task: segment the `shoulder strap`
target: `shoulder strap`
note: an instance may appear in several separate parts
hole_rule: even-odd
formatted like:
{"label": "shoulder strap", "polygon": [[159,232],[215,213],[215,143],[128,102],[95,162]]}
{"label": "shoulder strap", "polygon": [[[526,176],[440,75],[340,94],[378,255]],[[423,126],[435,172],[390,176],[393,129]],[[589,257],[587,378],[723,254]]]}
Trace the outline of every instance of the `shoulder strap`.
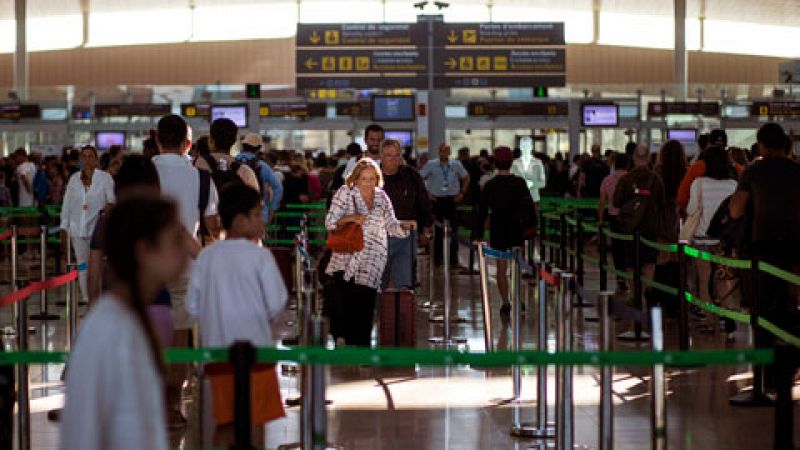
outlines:
{"label": "shoulder strap", "polygon": [[200,211],[200,217],[202,218],[206,209],[208,205],[210,194],[211,176],[210,172],[198,169],[197,169],[199,176],[199,194],[198,207]]}
{"label": "shoulder strap", "polygon": [[217,160],[210,154],[204,154],[199,156],[207,163],[209,167],[209,171],[213,172],[219,169],[219,166]]}

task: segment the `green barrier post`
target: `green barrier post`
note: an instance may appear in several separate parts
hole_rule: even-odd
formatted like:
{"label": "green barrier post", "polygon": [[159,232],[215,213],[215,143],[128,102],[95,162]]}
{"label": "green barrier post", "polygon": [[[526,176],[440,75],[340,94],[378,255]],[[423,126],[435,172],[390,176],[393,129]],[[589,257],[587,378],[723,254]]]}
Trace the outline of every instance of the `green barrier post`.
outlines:
{"label": "green barrier post", "polygon": [[560,254],[558,260],[558,266],[563,269],[565,269],[567,265],[567,230],[566,215],[563,211],[559,213],[560,223]]}
{"label": "green barrier post", "polygon": [[251,370],[255,362],[256,351],[250,342],[238,341],[230,347],[229,357],[234,371],[234,443],[232,448],[236,450],[247,450],[252,449],[251,432]]}
{"label": "green barrier post", "polygon": [[679,240],[678,247],[679,281],[678,291],[679,311],[679,346],[680,350],[688,350],[690,345],[688,309],[688,302],[685,301],[687,288],[687,277],[686,256],[684,252],[685,243]]}
{"label": "green barrier post", "polygon": [[[764,391],[764,365],[753,365],[753,386],[751,391],[742,392],[730,398],[729,403],[735,406],[768,406],[772,404],[771,398],[767,397]],[[762,346],[763,336],[764,331],[758,326],[759,312],[759,294],[761,279],[758,259],[753,258],[751,265],[751,294],[750,323],[752,339],[756,348]]]}
{"label": "green barrier post", "polygon": [[798,349],[784,342],[779,342],[775,349],[775,367],[777,378],[777,386],[774,419],[775,423],[774,434],[774,448],[790,450],[796,448],[794,444],[794,408],[792,402],[792,389],[795,375],[798,365],[797,361],[800,360],[800,353]]}

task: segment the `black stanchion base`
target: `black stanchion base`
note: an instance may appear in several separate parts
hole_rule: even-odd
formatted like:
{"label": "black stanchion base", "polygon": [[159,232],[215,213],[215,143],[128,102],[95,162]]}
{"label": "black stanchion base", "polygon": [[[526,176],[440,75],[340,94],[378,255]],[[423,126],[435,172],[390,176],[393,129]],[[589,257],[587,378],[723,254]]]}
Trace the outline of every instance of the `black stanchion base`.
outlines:
{"label": "black stanchion base", "polygon": [[643,331],[637,336],[634,331],[630,331],[617,335],[617,339],[622,341],[631,342],[645,342],[650,340],[650,335]]}
{"label": "black stanchion base", "polygon": [[[56,301],[54,304],[59,307],[66,307],[67,305],[68,304],[64,301]],[[79,301],[78,304],[78,306],[86,306],[90,303],[83,301]]]}
{"label": "black stanchion base", "polygon": [[35,314],[29,316],[29,319],[33,320],[46,321],[51,321],[60,320],[61,316],[55,314],[45,313],[47,312],[43,313]]}
{"label": "black stanchion base", "polygon": [[293,337],[283,338],[282,340],[282,344],[286,346],[295,346],[299,345],[299,340],[300,342],[299,336],[295,336]]}
{"label": "black stanchion base", "polygon": [[[287,407],[293,407],[300,406],[302,403],[302,397],[299,397],[295,398],[287,398],[284,402]],[[325,403],[327,405],[332,405],[334,401],[330,400],[326,400]]]}
{"label": "black stanchion base", "polygon": [[765,407],[774,406],[775,400],[771,397],[763,393],[758,393],[754,391],[744,391],[734,396],[729,399],[729,404],[733,406],[746,407]]}
{"label": "black stanchion base", "polygon": [[584,319],[587,322],[599,322],[599,317],[595,316],[585,316]]}
{"label": "black stanchion base", "polygon": [[515,437],[541,439],[553,439],[556,435],[556,430],[554,426],[540,427],[536,424],[532,423],[519,423],[511,425],[510,434]]}
{"label": "black stanchion base", "polygon": [[477,271],[473,269],[465,269],[467,268],[463,269],[458,273],[461,275],[465,275],[470,276],[479,275],[479,271]]}

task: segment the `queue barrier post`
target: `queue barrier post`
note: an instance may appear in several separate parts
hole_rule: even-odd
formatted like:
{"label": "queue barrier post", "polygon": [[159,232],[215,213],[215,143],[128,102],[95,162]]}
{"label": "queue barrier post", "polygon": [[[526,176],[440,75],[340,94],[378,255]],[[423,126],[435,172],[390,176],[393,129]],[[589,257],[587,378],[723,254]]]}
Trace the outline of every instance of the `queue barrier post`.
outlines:
{"label": "queue barrier post", "polygon": [[[40,270],[40,279],[43,283],[47,278],[47,243],[48,227],[45,225],[40,225],[40,255],[41,259]],[[60,316],[48,312],[47,301],[47,289],[42,289],[39,293],[39,313],[31,315],[30,318],[34,320],[47,321],[60,319]]]}
{"label": "queue barrier post", "polygon": [[[614,434],[614,426],[613,393],[612,389],[613,377],[613,366],[605,365],[600,369],[600,396],[599,411],[600,421],[598,441],[598,450],[613,450]],[[601,291],[598,296],[598,305],[601,326],[600,329],[600,349],[605,352],[611,351],[613,343],[612,337],[613,333],[613,322],[610,317],[611,298],[614,293],[607,291]]]}
{"label": "queue barrier post", "polygon": [[776,344],[775,351],[776,395],[774,414],[774,450],[792,450],[796,448],[794,444],[794,410],[792,398],[792,391],[795,373],[797,369],[800,356],[798,349],[784,342]]}
{"label": "queue barrier post", "polygon": [[234,373],[234,442],[231,448],[235,450],[253,450],[251,430],[251,371],[255,362],[256,352],[255,348],[249,341],[237,341],[229,348],[229,361],[232,365]]}
{"label": "queue barrier post", "polygon": [[601,222],[598,226],[598,239],[599,269],[599,275],[600,291],[603,292],[607,291],[607,272],[606,268],[607,260],[607,246],[606,237],[604,229],[604,226]]}
{"label": "queue barrier post", "polygon": [[[667,443],[666,406],[666,385],[665,368],[663,364],[655,364],[653,367],[651,394],[651,448],[654,450],[666,450]],[[664,352],[664,338],[663,331],[662,310],[660,306],[656,306],[651,309],[651,319],[652,343],[653,351],[660,352]]]}
{"label": "queue barrier post", "polygon": [[[65,296],[66,310],[65,314],[66,320],[66,347],[71,350],[77,333],[78,311],[78,294],[75,292],[76,282],[72,281],[66,285]],[[80,267],[75,263],[67,263],[66,267],[68,271],[74,270],[78,271]]]}
{"label": "queue barrier post", "polygon": [[436,231],[437,227],[435,223],[431,227],[431,235],[428,241],[428,296],[427,301],[423,302],[420,307],[424,309],[433,309],[435,305],[435,255],[436,247],[435,243],[436,237]]}
{"label": "queue barrier post", "polygon": [[690,344],[689,322],[688,303],[685,301],[687,289],[687,262],[685,252],[685,242],[679,241],[677,245],[679,272],[678,299],[679,305],[679,350],[689,350]]}
{"label": "queue barrier post", "polygon": [[[568,250],[567,252],[568,256],[568,268],[567,270],[571,273],[575,273],[576,269],[576,255],[575,251],[577,246],[576,243],[576,231],[572,225],[566,222],[566,231]],[[577,218],[577,210],[573,210],[573,215]],[[565,217],[565,223],[566,221],[566,215]]]}
{"label": "queue barrier post", "polygon": [[547,234],[546,221],[543,210],[542,209],[542,205],[540,204],[538,209],[539,229],[538,235],[539,245],[539,251],[540,259],[544,260],[546,257],[546,251],[544,243]]}
{"label": "queue barrier post", "polygon": [[[576,268],[576,281],[579,286],[584,286],[584,259],[583,261],[584,243],[583,216],[579,210],[576,216],[577,229],[576,232],[576,259],[577,263]],[[585,303],[581,295],[577,293],[577,302],[575,306],[583,307],[592,306],[588,303]]]}
{"label": "queue barrier post", "polygon": [[[521,278],[520,267],[518,259],[521,254],[520,247],[515,247],[511,249],[512,260],[511,262],[511,282],[509,295],[513,303],[512,308],[512,351],[521,351]],[[520,365],[513,365],[512,371],[513,398],[517,400],[521,399],[521,394],[522,374]],[[519,415],[519,408],[515,406],[515,414]],[[498,272],[497,277],[505,275]],[[518,416],[515,421],[518,423]]]}
{"label": "queue barrier post", "polygon": [[[325,366],[321,364],[308,364],[303,367],[301,419],[301,444],[303,450],[322,450],[330,448],[338,448],[327,443],[326,379]],[[314,346],[323,346],[328,332],[326,319],[315,314],[309,317],[305,327],[306,333],[304,340]]]}
{"label": "queue barrier post", "polygon": [[488,281],[488,272],[486,258],[484,251],[486,243],[480,243],[477,248],[480,284],[480,290],[482,303],[484,331],[485,352],[490,352],[494,351],[494,345],[491,318],[491,312]]}
{"label": "queue barrier post", "polygon": [[[18,256],[17,233],[17,225],[12,225],[11,230],[12,232],[10,246],[10,288],[12,292],[18,290]],[[13,328],[17,325],[15,319],[18,312],[18,306],[16,303],[12,305],[12,323],[4,332],[5,335],[10,336],[16,335],[16,330]]]}
{"label": "queue barrier post", "polygon": [[[17,450],[30,450],[30,430],[29,377],[29,368],[27,364],[17,364],[16,369],[17,387]],[[18,351],[28,351],[28,326],[27,299],[14,303],[14,311],[16,318],[17,332],[16,336]],[[18,291],[17,279],[18,275],[17,259],[18,249],[18,230],[16,224],[12,228],[11,244],[12,262],[12,291]]]}
{"label": "queue barrier post", "polygon": [[[574,445],[574,414],[573,391],[573,365],[560,365],[558,369],[556,395],[557,401],[556,436],[556,448],[560,450],[572,450]],[[572,303],[571,286],[575,279],[572,273],[562,273],[560,279],[559,296],[557,300],[557,344],[560,352],[572,352]]]}
{"label": "queue barrier post", "polygon": [[559,215],[560,223],[559,221],[560,229],[560,250],[557,265],[563,268],[567,266],[567,230],[566,215],[563,211]]}
{"label": "queue barrier post", "polygon": [[[764,387],[764,365],[753,364],[752,368],[753,372],[753,384],[751,390],[742,392],[730,398],[729,403],[734,406],[770,406],[774,402],[765,394]],[[750,329],[752,342],[757,349],[761,345],[764,330],[758,325],[760,313],[759,302],[759,296],[761,277],[758,259],[754,258],[751,261],[751,286],[750,299],[751,303],[750,312]]]}
{"label": "queue barrier post", "polygon": [[[442,345],[446,347],[455,346],[459,344],[466,343],[466,339],[462,337],[453,337],[451,334],[452,310],[452,299],[450,277],[450,247],[452,236],[449,220],[445,220],[443,224],[443,237],[442,241],[443,251],[443,314],[442,318],[443,328],[443,337],[431,337],[428,341],[433,344]],[[430,321],[439,321],[435,318],[431,318]]]}
{"label": "queue barrier post", "polygon": [[[634,250],[633,260],[634,268],[633,280],[634,288],[634,303],[646,314],[647,310],[646,301],[644,300],[642,278],[641,247],[642,244],[640,232],[638,230],[634,232],[633,246]],[[624,341],[643,342],[649,340],[649,335],[643,331],[643,324],[641,320],[636,320],[634,323],[634,331],[623,333],[617,336],[617,338]]]}

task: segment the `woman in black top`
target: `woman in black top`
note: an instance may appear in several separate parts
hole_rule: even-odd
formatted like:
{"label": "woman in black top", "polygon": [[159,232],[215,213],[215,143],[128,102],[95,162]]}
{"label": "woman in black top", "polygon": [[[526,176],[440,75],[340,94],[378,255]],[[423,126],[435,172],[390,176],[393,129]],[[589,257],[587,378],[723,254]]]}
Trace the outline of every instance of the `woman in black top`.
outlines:
{"label": "woman in black top", "polygon": [[[487,216],[489,220],[489,245],[495,250],[508,251],[514,247],[521,247],[524,241],[523,232],[528,220],[534,216],[534,204],[525,180],[512,174],[510,170],[513,160],[513,152],[507,147],[497,147],[495,151],[495,162],[497,170],[495,177],[488,181],[483,190],[479,207],[478,223],[473,233],[473,240],[481,239]],[[508,316],[511,308],[509,297],[509,286],[507,276],[507,261],[497,259],[497,282],[503,303],[500,311],[502,316]],[[534,220],[529,220],[532,225]]]}

